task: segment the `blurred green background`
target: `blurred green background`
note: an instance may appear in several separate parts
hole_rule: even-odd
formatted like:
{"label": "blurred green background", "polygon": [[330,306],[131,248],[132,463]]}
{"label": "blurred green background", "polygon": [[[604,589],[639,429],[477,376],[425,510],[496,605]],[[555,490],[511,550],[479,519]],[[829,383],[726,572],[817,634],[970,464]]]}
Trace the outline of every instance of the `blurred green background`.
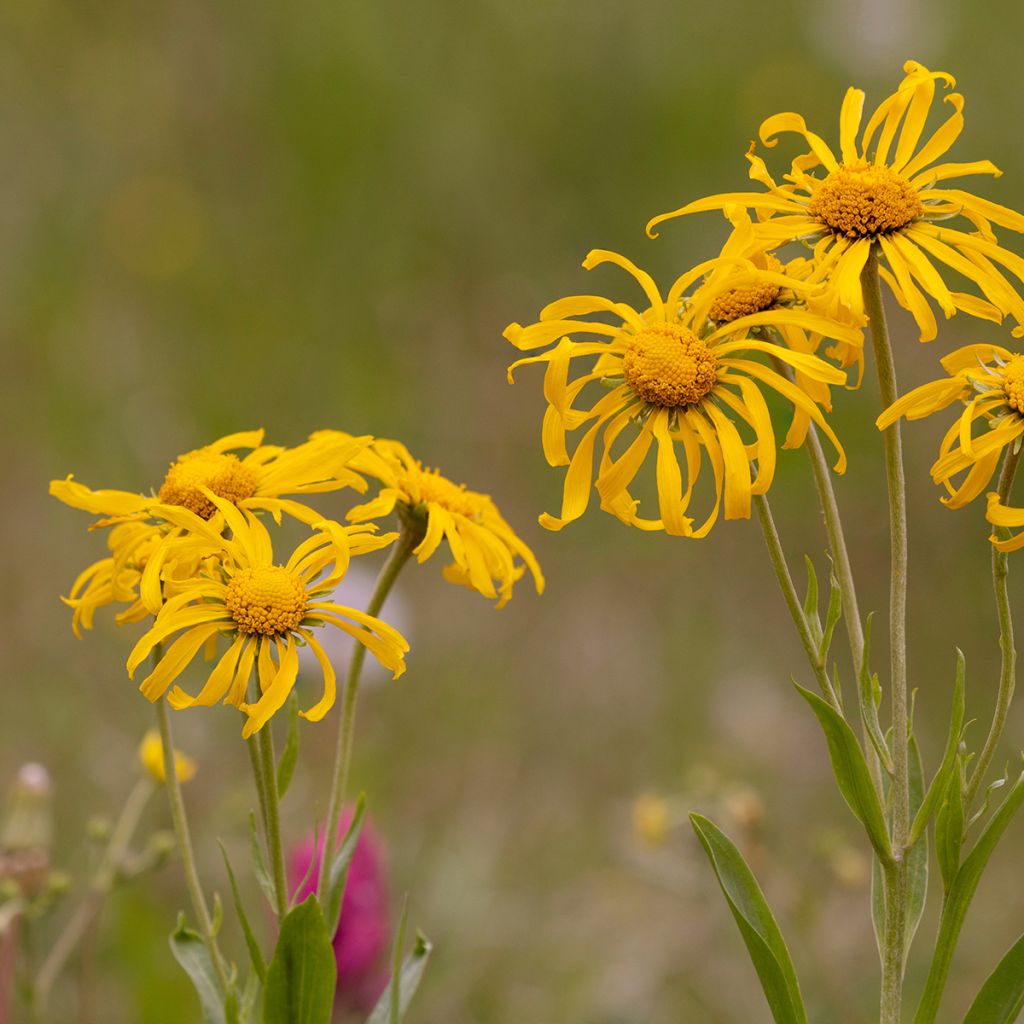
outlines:
{"label": "blurred green background", "polygon": [[[510,390],[501,329],[559,295],[595,289],[634,298],[614,268],[586,274],[578,264],[590,247],[619,248],[665,281],[713,252],[725,236],[717,214],[669,224],[657,242],[643,237],[646,218],[705,193],[746,187],[745,150],[763,116],[793,108],[834,139],[842,90],[855,81],[876,101],[895,87],[907,56],[954,72],[967,99],[967,125],[953,160],[992,159],[1007,173],[978,191],[1011,207],[1024,205],[1024,88],[1015,74],[1024,19],[1019,3],[906,0],[623,4],[603,0],[240,4],[17,1],[0,6],[0,331],[6,447],[0,781],[29,759],[46,763],[57,782],[58,864],[82,881],[90,860],[82,835],[91,815],[114,815],[130,789],[135,747],[152,714],[122,670],[135,630],[118,632],[106,614],[85,641],[75,641],[59,598],[82,567],[105,552],[84,517],[47,498],[47,481],[71,472],[93,487],[151,488],[176,455],[228,432],[260,426],[284,445],[326,426],[403,438],[426,462],[492,495],[544,564],[549,590],[539,599],[525,581],[504,611],[441,580],[439,560],[403,577],[394,605],[414,645],[406,677],[365,691],[354,776],[388,845],[395,903],[408,890],[412,917],[437,947],[412,1020],[528,1024],[767,1020],[753,973],[697,844],[681,826],[666,849],[646,849],[631,835],[631,800],[646,790],[709,813],[745,842],[790,942],[813,1019],[853,1024],[875,1013],[877,962],[867,910],[864,846],[832,783],[819,731],[787,680],[808,678],[754,523],[721,524],[699,544],[631,531],[596,510],[559,536],[543,532],[535,517],[559,507],[561,479],[540,454],[541,376],[526,369]],[[912,519],[911,666],[922,749],[935,766],[949,702],[955,643],[968,655],[971,717],[988,719],[999,664],[982,508],[947,512],[926,473],[946,419],[907,430]],[[160,1024],[198,1019],[192,993],[167,953],[166,936],[185,897],[177,864],[117,895],[105,915],[84,1014],[73,973],[58,992],[53,1019]],[[236,717],[226,709],[175,716],[178,740],[202,765],[187,793],[204,870],[225,891],[216,837],[244,861],[251,786]],[[874,389],[839,396],[835,417],[851,466],[837,484],[865,610],[887,608],[887,530]],[[1017,827],[1007,839],[969,917],[947,1006],[960,1011],[1024,924]],[[784,453],[772,499],[793,559],[807,551],[827,575],[822,532],[803,453]],[[303,729],[299,776],[284,808],[289,834],[298,839],[322,810],[336,717]],[[962,317],[922,347],[906,314],[893,310],[902,385],[930,379],[938,356],[965,341],[1008,340],[1007,331]],[[1006,758],[1024,741],[1020,707],[1009,725]],[[912,956],[910,999],[921,982],[927,939]],[[154,801],[145,827],[166,827],[165,809]],[[922,934],[931,934],[939,896],[934,891]]]}

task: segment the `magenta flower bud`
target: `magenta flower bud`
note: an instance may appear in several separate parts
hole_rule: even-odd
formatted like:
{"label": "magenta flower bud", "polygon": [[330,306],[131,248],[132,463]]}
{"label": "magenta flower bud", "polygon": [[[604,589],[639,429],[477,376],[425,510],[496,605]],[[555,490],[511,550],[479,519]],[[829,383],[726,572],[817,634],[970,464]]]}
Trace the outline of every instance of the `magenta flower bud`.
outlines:
{"label": "magenta flower bud", "polygon": [[[336,1005],[353,1011],[368,1012],[383,992],[390,977],[385,964],[390,942],[390,926],[384,845],[368,821],[364,822],[349,868],[338,928],[333,939],[337,970]],[[314,840],[311,835],[290,850],[288,867],[290,888],[298,902],[314,891],[324,844],[323,836],[314,854]],[[353,808],[345,807],[339,823],[339,840],[346,834],[353,817]]]}

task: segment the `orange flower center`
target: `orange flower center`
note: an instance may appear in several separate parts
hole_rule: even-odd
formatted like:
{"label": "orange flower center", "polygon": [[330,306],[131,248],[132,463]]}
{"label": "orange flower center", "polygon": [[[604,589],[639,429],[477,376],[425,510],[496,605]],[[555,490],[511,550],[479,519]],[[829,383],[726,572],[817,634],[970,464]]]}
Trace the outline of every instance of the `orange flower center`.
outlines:
{"label": "orange flower center", "polygon": [[1014,355],[1002,370],[1003,388],[1008,404],[1019,413],[1024,413],[1024,356]]}
{"label": "orange flower center", "polygon": [[[727,291],[717,297],[709,308],[709,318],[718,323],[726,323],[770,308],[776,301],[781,290],[780,286],[767,282],[755,282],[749,285]],[[755,258],[753,262],[774,273],[783,273],[783,266],[780,260],[772,254],[766,253],[759,258]]]}
{"label": "orange flower center", "polygon": [[215,505],[199,488],[204,486],[219,497],[236,504],[254,494],[258,485],[257,473],[233,455],[204,453],[200,451],[182,456],[172,464],[158,493],[159,500],[164,503],[183,506],[204,519],[209,519],[216,511]]}
{"label": "orange flower center", "polygon": [[652,405],[673,408],[696,404],[712,390],[717,380],[718,360],[702,341],[689,329],[677,324],[655,323],[631,338],[623,363],[625,381],[641,399]]}
{"label": "orange flower center", "polygon": [[307,598],[305,588],[301,580],[282,565],[239,569],[231,578],[226,587],[225,604],[240,633],[273,636],[284,635],[298,627],[306,612]]}
{"label": "orange flower center", "polygon": [[916,191],[907,179],[885,166],[861,162],[851,165],[843,165],[828,175],[812,194],[807,211],[835,233],[850,238],[870,238],[901,230],[923,214],[924,208]]}

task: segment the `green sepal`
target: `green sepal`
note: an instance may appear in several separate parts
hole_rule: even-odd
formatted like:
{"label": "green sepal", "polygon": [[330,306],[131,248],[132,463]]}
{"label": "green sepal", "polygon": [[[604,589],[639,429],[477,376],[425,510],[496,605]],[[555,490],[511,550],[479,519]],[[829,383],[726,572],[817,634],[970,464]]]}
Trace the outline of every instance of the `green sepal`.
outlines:
{"label": "green sepal", "polygon": [[264,993],[263,1024],[329,1024],[332,1017],[336,982],[336,964],[331,936],[316,897],[311,894],[304,902],[291,910],[283,919],[274,954],[268,969]]}
{"label": "green sepal", "polygon": [[748,866],[731,840],[709,820],[698,814],[690,814],[691,823],[708,857],[749,953],[776,1024],[807,1024],[807,1018],[794,967],[782,935],[761,890]]}
{"label": "green sepal", "polygon": [[818,719],[824,732],[835,777],[843,797],[855,815],[865,827],[868,837],[878,856],[887,864],[894,859],[881,805],[869,773],[860,744],[847,722],[832,706],[812,692],[801,687],[794,681],[795,688],[807,702]]}

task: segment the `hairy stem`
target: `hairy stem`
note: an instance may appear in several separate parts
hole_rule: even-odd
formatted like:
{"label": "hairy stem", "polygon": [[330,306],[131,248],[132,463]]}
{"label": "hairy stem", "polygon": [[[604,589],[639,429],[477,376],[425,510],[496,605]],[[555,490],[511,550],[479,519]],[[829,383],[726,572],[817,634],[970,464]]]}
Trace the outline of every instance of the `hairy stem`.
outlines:
{"label": "hairy stem", "polygon": [[[885,922],[882,963],[881,1024],[899,1024],[905,961],[904,939],[907,910],[906,848],[910,827],[909,800],[909,734],[906,641],[907,559],[907,514],[900,423],[897,419],[883,434],[889,505],[891,574],[889,623],[893,777],[890,795],[892,808],[891,828],[895,862],[885,869]],[[865,308],[868,317],[883,410],[891,406],[898,396],[893,355],[881,296],[877,249],[873,247],[861,276]]]}
{"label": "hairy stem", "polygon": [[280,920],[287,914],[289,898],[286,877],[280,824],[279,801],[276,778],[276,760],[270,721],[247,741],[252,754],[254,748],[258,749],[258,756],[253,756],[253,765],[258,777],[257,783],[263,814],[265,834],[274,882],[275,898],[275,912]]}
{"label": "hairy stem", "polygon": [[[366,654],[365,646],[355,640],[350,660],[344,689],[341,717],[336,745],[331,786],[328,802],[324,842],[317,877],[316,890],[317,894],[324,892],[330,862],[338,844],[338,831],[342,805],[345,798],[352,752],[356,711],[361,670]],[[426,521],[411,513],[400,514],[401,532],[378,576],[366,613],[374,616],[378,615],[401,570],[425,535]]]}
{"label": "hairy stem", "polygon": [[[992,720],[988,734],[964,793],[964,805],[969,817],[970,808],[984,779],[1001,739],[1015,688],[1015,672],[1016,654],[1008,588],[1008,554],[993,547],[991,555],[992,573],[1000,635],[1001,667],[999,686]],[[997,489],[1000,501],[1005,502],[1008,498],[1021,455],[1019,451],[1008,451],[1005,457]]]}

